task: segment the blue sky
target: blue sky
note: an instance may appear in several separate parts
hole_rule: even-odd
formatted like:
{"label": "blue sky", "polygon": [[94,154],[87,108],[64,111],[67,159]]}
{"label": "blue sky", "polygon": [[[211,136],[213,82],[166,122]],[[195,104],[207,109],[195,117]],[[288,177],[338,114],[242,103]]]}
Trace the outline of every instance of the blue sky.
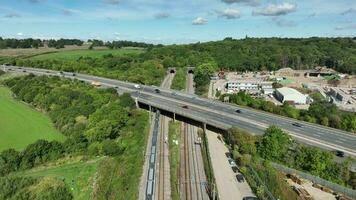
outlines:
{"label": "blue sky", "polygon": [[251,37],[303,37],[320,36],[325,37],[348,36],[356,36],[356,0],[294,0],[288,1],[278,0],[138,0],[0,0],[0,36],[5,37],[25,38],[32,37],[44,39],[53,38],[73,38],[86,39],[93,38],[105,40],[128,40],[167,44],[176,43],[187,43],[201,41],[219,40],[227,37],[242,38],[247,35]]}

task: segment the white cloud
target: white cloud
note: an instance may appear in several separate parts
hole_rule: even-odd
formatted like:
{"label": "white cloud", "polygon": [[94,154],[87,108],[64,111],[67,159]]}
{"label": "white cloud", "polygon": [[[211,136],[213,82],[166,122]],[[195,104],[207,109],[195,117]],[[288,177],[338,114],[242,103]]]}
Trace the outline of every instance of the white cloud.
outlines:
{"label": "white cloud", "polygon": [[256,6],[260,5],[260,0],[223,0],[221,1],[228,4],[239,3],[240,3],[251,6]]}
{"label": "white cloud", "polygon": [[281,27],[293,27],[297,26],[297,23],[294,21],[282,19],[276,18],[273,19],[273,20],[276,24],[277,25]]}
{"label": "white cloud", "polygon": [[23,33],[22,32],[18,32],[17,35],[18,36],[23,36]]}
{"label": "white cloud", "polygon": [[104,2],[108,4],[115,5],[119,4],[121,1],[122,0],[104,0]]}
{"label": "white cloud", "polygon": [[3,16],[6,18],[17,18],[21,17],[19,14],[15,13],[10,13]]}
{"label": "white cloud", "polygon": [[198,17],[192,21],[192,24],[195,25],[203,25],[207,24],[208,20],[201,17]]}
{"label": "white cloud", "polygon": [[236,19],[240,17],[241,15],[240,11],[236,9],[232,9],[228,8],[229,9],[226,9],[222,11],[217,11],[220,17],[223,17],[227,19]]}
{"label": "white cloud", "polygon": [[349,15],[356,14],[356,9],[352,8],[350,8],[346,10],[341,13],[341,15],[348,15],[351,14]]}
{"label": "white cloud", "polygon": [[170,17],[170,14],[163,12],[159,13],[158,13],[153,16],[157,19],[162,19]]}
{"label": "white cloud", "polygon": [[271,16],[276,16],[285,15],[296,11],[297,7],[297,5],[295,4],[287,3],[284,3],[280,4],[272,4],[268,5],[268,6],[256,11],[252,11],[254,12],[252,14],[256,16],[256,15]]}
{"label": "white cloud", "polygon": [[333,28],[336,30],[356,30],[356,24],[351,24],[353,25],[340,26]]}

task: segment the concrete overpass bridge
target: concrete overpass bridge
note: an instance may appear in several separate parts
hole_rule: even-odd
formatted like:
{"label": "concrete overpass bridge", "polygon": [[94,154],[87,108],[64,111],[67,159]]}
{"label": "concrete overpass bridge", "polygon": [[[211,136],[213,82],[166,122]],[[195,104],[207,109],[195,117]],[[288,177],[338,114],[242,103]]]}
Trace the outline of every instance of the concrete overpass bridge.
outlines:
{"label": "concrete overpass bridge", "polygon": [[[38,75],[60,76],[65,78],[76,79],[87,82],[97,81],[101,82],[103,86],[116,88],[120,92],[129,92],[137,102],[140,107],[150,110],[157,109],[164,115],[198,126],[204,129],[208,129],[213,131],[224,132],[233,127],[238,127],[247,131],[253,134],[261,135],[268,126],[273,124],[278,126],[291,135],[294,139],[307,144],[321,147],[327,149],[340,150],[352,156],[356,156],[356,135],[348,132],[292,119],[252,109],[215,101],[189,94],[159,87],[142,85],[140,88],[136,88],[134,83],[127,82],[100,77],[89,75],[70,72],[60,72],[51,70],[43,69],[12,66],[1,66],[5,71],[9,71],[27,73],[31,73]],[[294,126],[295,121],[302,125],[301,127]],[[160,89],[158,93],[156,89]]]}

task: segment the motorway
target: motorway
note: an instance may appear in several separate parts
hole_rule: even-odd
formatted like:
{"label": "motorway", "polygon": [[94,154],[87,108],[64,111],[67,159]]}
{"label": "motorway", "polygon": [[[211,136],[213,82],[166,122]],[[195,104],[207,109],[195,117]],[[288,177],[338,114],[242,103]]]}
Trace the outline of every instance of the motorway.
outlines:
{"label": "motorway", "polygon": [[[309,123],[288,118],[269,113],[211,100],[194,95],[162,88],[160,88],[160,93],[155,92],[156,86],[143,86],[139,89],[135,89],[135,84],[127,82],[77,73],[73,77],[73,73],[67,72],[60,73],[57,71],[43,69],[18,67],[14,66],[3,66],[4,70],[10,70],[19,72],[32,73],[38,75],[52,75],[78,79],[89,82],[98,81],[107,86],[112,87],[116,87],[127,92],[131,92],[132,96],[140,102],[164,110],[175,113],[181,116],[196,120],[205,124],[225,130],[235,126],[255,134],[263,134],[265,129],[270,125],[274,124],[280,127],[290,134],[294,138],[305,143],[329,149],[344,151],[348,155],[356,156],[356,135],[340,130]],[[294,121],[300,123],[302,127],[293,126]],[[241,110],[241,114],[236,112],[237,109]],[[183,106],[188,106],[188,108],[183,108]]]}

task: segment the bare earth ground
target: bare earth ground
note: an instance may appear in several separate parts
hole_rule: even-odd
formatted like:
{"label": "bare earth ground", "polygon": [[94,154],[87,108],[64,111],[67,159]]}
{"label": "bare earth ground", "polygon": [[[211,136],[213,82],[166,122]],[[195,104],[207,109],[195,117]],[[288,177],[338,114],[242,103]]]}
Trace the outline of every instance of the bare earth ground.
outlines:
{"label": "bare earth ground", "polygon": [[289,179],[286,180],[288,180],[287,182],[292,186],[301,187],[305,189],[313,198],[315,200],[336,200],[336,197],[332,194],[325,192],[317,188],[313,187],[311,182],[306,180],[300,185],[294,182]]}

